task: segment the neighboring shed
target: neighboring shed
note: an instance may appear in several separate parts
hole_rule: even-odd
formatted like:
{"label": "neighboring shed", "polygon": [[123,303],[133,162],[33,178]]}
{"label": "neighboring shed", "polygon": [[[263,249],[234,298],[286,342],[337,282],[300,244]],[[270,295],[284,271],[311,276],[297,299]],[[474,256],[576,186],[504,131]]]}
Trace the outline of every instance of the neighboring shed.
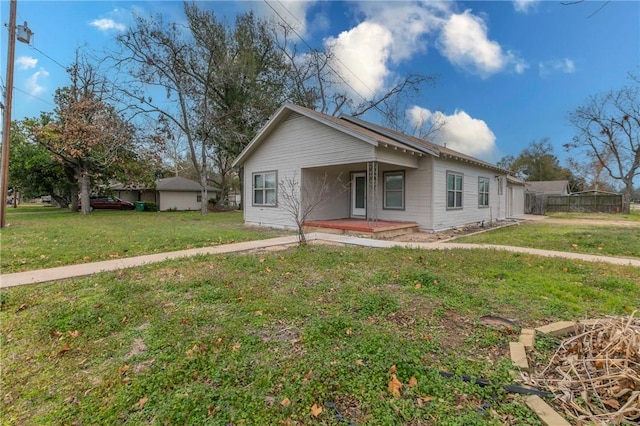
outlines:
{"label": "neighboring shed", "polygon": [[[288,179],[297,178],[304,189],[295,194],[303,206],[323,178],[333,182],[341,181],[345,190],[337,191],[307,219],[312,221],[359,220],[368,223],[383,221],[414,223],[422,230],[442,230],[474,223],[492,222],[507,218],[506,192],[508,171],[474,157],[352,117],[344,116],[337,118],[295,105],[285,103],[258,133],[235,161],[234,166],[243,166],[243,201],[245,223],[254,225],[292,228],[296,224],[282,203],[280,183]],[[509,208],[515,213],[520,212],[520,206]],[[520,196],[513,195],[512,202],[519,202]]]}
{"label": "neighboring shed", "polygon": [[[140,201],[153,202],[157,204],[160,211],[173,210],[200,210],[201,206],[201,191],[200,184],[192,180],[181,177],[170,177],[158,179],[155,184],[155,188],[145,186],[116,184],[110,188],[118,198],[132,202]],[[207,187],[209,199],[215,199],[220,191],[216,188],[212,187]]]}
{"label": "neighboring shed", "polygon": [[[194,181],[181,177],[171,177],[169,178],[161,178],[156,181],[156,189],[158,197],[158,206],[160,211],[173,210],[200,210],[202,201],[200,184]],[[215,199],[219,190],[212,187],[207,187],[209,199]]]}

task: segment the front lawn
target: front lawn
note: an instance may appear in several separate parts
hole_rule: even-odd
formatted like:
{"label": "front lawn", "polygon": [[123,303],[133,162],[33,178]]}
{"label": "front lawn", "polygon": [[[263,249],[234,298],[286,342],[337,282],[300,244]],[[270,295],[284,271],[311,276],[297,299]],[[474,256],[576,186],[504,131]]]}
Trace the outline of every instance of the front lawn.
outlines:
{"label": "front lawn", "polygon": [[7,209],[7,227],[1,231],[0,266],[2,273],[8,273],[141,255],[274,237],[283,234],[274,230],[243,227],[242,212],[211,213],[202,217],[199,212],[172,212],[94,211],[89,216],[50,207],[21,206],[17,209]]}
{"label": "front lawn", "polygon": [[613,222],[607,226],[598,226],[586,224],[574,224],[550,223],[532,221],[488,231],[483,233],[457,238],[455,242],[465,243],[492,244],[525,247],[608,256],[640,258],[640,226],[618,226]]}
{"label": "front lawn", "polygon": [[508,342],[517,339],[516,335],[483,326],[477,319],[487,313],[508,318],[525,328],[556,321],[608,315],[627,315],[640,305],[640,269],[596,263],[584,263],[496,251],[470,250],[433,251],[312,246],[279,252],[203,256],[48,284],[5,289],[0,292],[2,424],[271,424],[327,424],[541,425],[523,403],[523,397],[505,393],[499,386],[480,387],[457,379],[443,379],[440,370],[486,378],[500,385],[511,383],[507,358]]}

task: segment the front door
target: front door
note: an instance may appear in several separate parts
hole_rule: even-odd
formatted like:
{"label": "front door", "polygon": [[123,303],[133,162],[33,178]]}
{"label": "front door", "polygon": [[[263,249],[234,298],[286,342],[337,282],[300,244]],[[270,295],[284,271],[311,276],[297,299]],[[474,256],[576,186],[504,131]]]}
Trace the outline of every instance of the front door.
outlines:
{"label": "front door", "polygon": [[351,179],[351,216],[363,217],[366,216],[366,172],[359,172],[357,173],[353,173]]}

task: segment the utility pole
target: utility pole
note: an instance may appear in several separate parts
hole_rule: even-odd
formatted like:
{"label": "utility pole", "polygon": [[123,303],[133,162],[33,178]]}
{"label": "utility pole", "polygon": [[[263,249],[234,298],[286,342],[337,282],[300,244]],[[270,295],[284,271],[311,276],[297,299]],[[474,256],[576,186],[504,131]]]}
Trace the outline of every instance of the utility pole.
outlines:
{"label": "utility pole", "polygon": [[[3,122],[3,134],[2,148],[0,160],[0,195],[2,198],[0,205],[0,228],[6,227],[6,212],[8,187],[10,146],[11,116],[13,87],[14,62],[15,52],[16,30],[20,30],[16,38],[23,43],[29,44],[32,33],[25,21],[23,26],[16,26],[16,18],[17,0],[11,0],[10,7],[10,21],[8,25],[9,39],[8,37],[7,68],[4,111]],[[14,192],[14,206],[16,201]]]}
{"label": "utility pole", "polygon": [[6,214],[8,187],[9,167],[10,139],[13,83],[15,46],[16,34],[16,18],[17,0],[11,0],[10,5],[10,16],[8,28],[9,35],[8,38],[7,65],[3,127],[3,135],[2,148],[0,162],[0,195],[1,199],[0,212],[0,228],[6,227]]}

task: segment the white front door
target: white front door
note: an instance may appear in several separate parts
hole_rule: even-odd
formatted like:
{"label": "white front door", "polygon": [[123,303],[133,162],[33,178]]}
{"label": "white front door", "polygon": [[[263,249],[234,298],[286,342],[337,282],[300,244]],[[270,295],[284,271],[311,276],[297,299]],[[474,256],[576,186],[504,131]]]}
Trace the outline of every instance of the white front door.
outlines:
{"label": "white front door", "polygon": [[360,172],[358,173],[353,173],[351,180],[351,216],[359,216],[363,217],[366,216],[366,172]]}

